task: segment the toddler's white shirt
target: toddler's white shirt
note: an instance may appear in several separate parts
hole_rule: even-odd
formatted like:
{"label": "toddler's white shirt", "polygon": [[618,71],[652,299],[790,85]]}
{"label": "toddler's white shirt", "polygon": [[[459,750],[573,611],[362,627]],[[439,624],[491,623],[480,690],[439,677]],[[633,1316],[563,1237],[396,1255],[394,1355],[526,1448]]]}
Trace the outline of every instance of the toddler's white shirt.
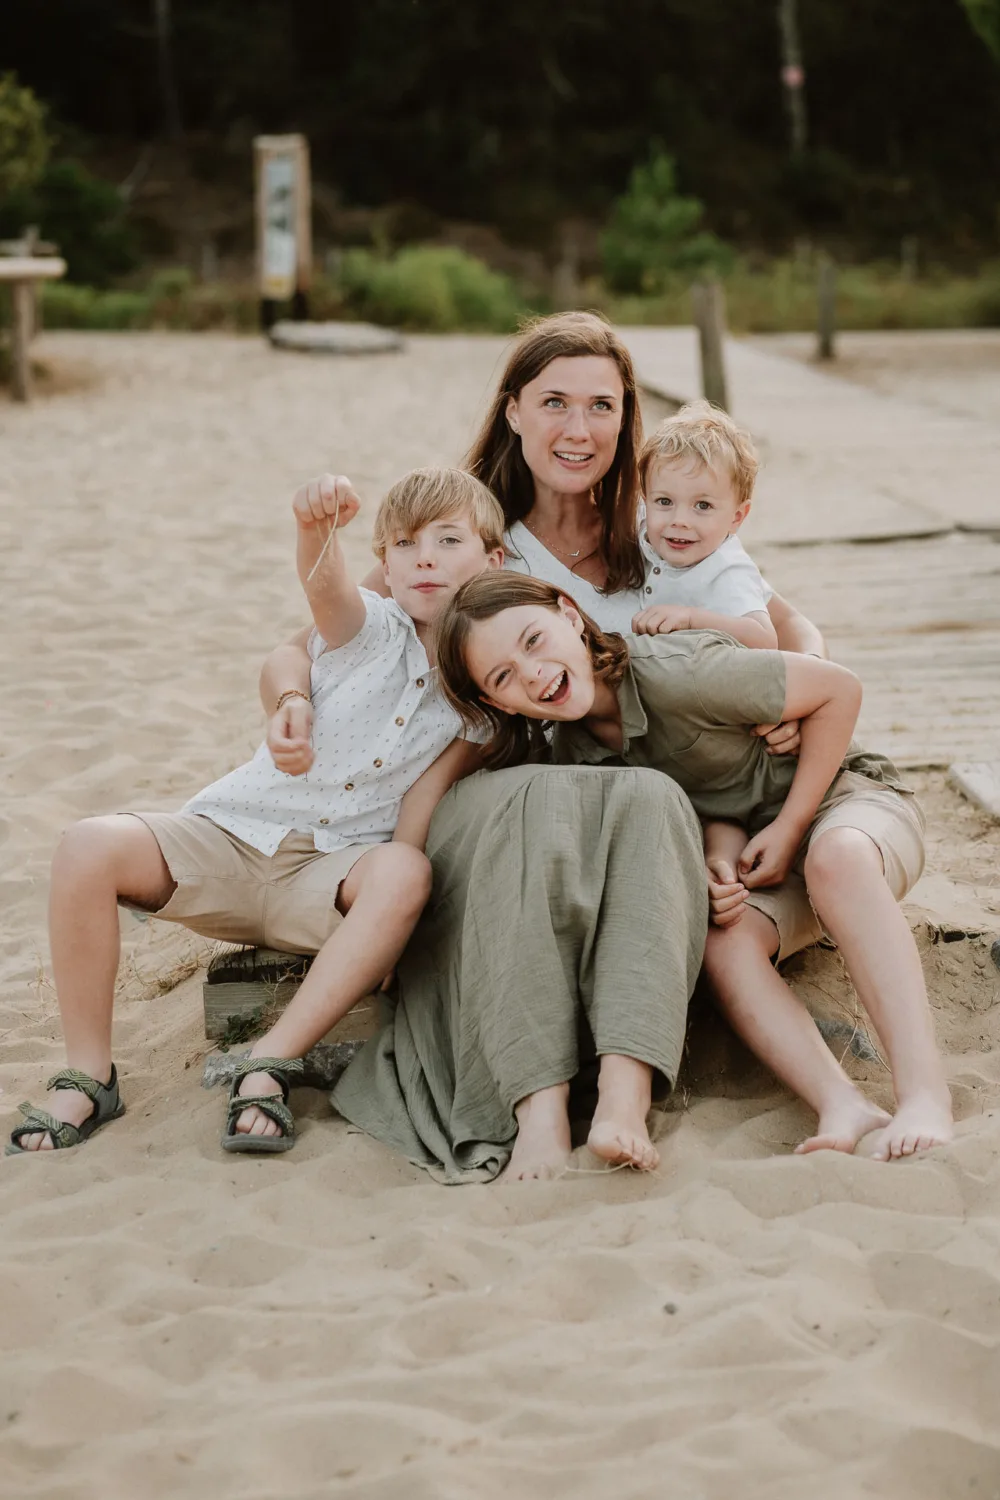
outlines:
{"label": "toddler's white shirt", "polygon": [[263,853],[271,856],[290,831],[311,832],[317,849],[329,853],[353,843],[389,841],[394,831],[403,795],[454,739],[463,735],[462,721],[445,701],[411,618],[392,600],[362,588],[366,617],[360,632],[345,645],[330,650],[315,630],[310,639],[314,763],[307,774],[295,777],[277,770],[265,742],[251,760],[217,781],[189,801],[182,811],[203,815]]}
{"label": "toddler's white shirt", "polygon": [[640,522],[639,537],[647,568],[642,607],[677,605],[708,610],[734,617],[765,610],[773,593],[735,535],[730,536],[709,556],[688,567],[674,567],[659,557],[649,541],[645,521]]}

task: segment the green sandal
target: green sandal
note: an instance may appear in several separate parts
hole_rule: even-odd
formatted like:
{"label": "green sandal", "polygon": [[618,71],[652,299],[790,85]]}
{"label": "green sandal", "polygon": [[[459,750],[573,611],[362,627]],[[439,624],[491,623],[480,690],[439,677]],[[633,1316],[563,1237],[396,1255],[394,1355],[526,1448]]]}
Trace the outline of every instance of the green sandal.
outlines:
{"label": "green sandal", "polygon": [[[292,1078],[302,1074],[304,1067],[302,1059],[252,1058],[247,1057],[238,1066],[231,1081],[226,1128],[221,1140],[222,1149],[233,1152],[272,1153],[290,1150],[295,1145],[296,1134],[294,1118],[287,1104]],[[260,1136],[236,1132],[236,1122],[242,1112],[252,1106],[256,1107],[282,1128],[282,1136]],[[237,1092],[243,1079],[253,1073],[267,1073],[280,1084],[281,1095],[242,1096]]]}
{"label": "green sandal", "polygon": [[19,1106],[24,1121],[13,1129],[5,1155],[36,1154],[26,1150],[19,1143],[24,1136],[35,1133],[46,1133],[51,1135],[54,1150],[71,1148],[80,1144],[100,1127],[124,1114],[125,1107],[120,1098],[116,1068],[112,1065],[110,1080],[106,1085],[76,1069],[67,1068],[54,1075],[47,1083],[47,1090],[77,1090],[93,1101],[94,1111],[79,1127],[60,1121],[45,1111],[26,1102]]}

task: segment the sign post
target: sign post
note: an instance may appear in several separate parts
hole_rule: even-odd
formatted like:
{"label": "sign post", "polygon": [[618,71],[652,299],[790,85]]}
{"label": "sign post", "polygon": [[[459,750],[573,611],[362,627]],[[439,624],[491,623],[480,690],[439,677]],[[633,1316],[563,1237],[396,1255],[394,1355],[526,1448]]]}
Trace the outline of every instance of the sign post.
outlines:
{"label": "sign post", "polygon": [[278,136],[258,136],[254,141],[257,264],[261,326],[266,332],[276,320],[278,302],[292,299],[292,318],[304,321],[308,315],[307,294],[310,286],[312,262],[311,229],[311,193],[308,143],[303,135],[293,134]]}

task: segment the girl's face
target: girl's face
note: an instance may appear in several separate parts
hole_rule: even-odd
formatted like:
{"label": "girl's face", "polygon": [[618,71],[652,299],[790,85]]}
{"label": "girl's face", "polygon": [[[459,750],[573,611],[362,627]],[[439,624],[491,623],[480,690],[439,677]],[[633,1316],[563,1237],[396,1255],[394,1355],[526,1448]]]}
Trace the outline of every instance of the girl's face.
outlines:
{"label": "girl's face", "polygon": [[560,599],[558,610],[532,605],[511,607],[472,626],[466,649],[466,665],[485,702],[508,714],[519,714],[532,719],[570,721],[582,719],[594,708],[595,680],[591,659],[583,637],[584,623],[575,608],[565,599]]}
{"label": "girl's face", "polygon": [[524,458],[537,483],[559,493],[588,494],[610,469],[615,455],[624,412],[624,383],[614,359],[603,356],[556,357],[515,397],[509,398],[506,415],[512,430],[520,436]]}

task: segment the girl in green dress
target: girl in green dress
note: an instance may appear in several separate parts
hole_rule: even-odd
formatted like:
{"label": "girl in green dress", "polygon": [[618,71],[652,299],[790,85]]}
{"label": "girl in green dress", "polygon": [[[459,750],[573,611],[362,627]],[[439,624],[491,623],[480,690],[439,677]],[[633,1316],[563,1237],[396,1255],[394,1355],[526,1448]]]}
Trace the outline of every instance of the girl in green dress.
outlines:
{"label": "girl in green dress", "polygon": [[[722,1008],[750,1047],[819,1114],[818,1131],[798,1148],[852,1151],[863,1136],[874,1134],[872,1154],[881,1159],[910,1154],[951,1139],[951,1107],[915,945],[897,901],[919,876],[923,861],[922,818],[914,798],[888,759],[858,750],[851,739],[861,701],[861,685],[847,669],[813,657],[745,648],[715,631],[624,637],[605,634],[559,589],[540,580],[498,573],[463,586],[439,622],[439,668],[446,691],[469,724],[493,733],[488,759],[495,768],[527,760],[543,745],[542,720],[551,724],[555,760],[577,764],[647,767],[668,773],[684,790],[706,825],[706,854],[713,919],[705,963]],[[821,936],[823,929],[836,941],[889,1056],[898,1105],[892,1119],[873,1105],[847,1077],[772,963]],[[750,725],[800,719],[800,756],[770,755]]]}

